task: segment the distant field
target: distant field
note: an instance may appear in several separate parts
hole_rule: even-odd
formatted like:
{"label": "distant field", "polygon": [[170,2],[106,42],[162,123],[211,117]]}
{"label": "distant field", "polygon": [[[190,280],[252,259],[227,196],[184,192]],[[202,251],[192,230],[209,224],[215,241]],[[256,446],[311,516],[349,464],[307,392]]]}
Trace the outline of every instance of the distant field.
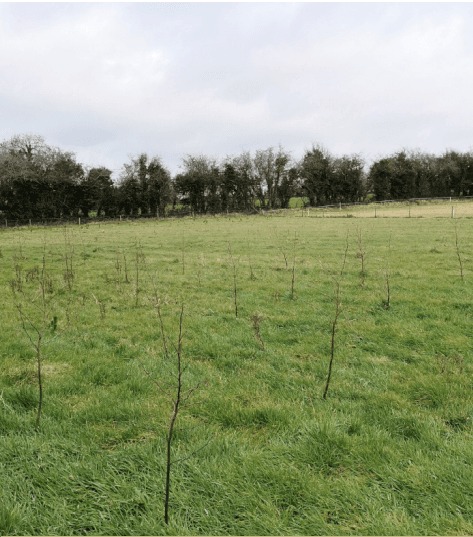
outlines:
{"label": "distant field", "polygon": [[[0,347],[0,535],[464,535],[473,533],[473,401],[472,364],[473,203],[455,202],[413,206],[399,205],[375,206],[322,210],[293,210],[250,216],[188,218],[61,227],[0,230],[0,281],[2,296]],[[46,338],[54,337],[67,323],[64,306],[71,283],[72,311],[79,315],[70,330],[47,345],[43,367],[44,397],[40,431],[34,431],[38,395],[34,356],[24,337],[9,282],[16,277],[25,292],[34,294],[44,253],[53,288],[65,287],[47,321]],[[206,379],[191,401],[200,403],[182,410],[174,443],[174,459],[191,457],[172,466],[169,527],[164,524],[165,439],[171,406],[143,371],[138,359],[157,381],[167,381],[174,361],[165,359],[159,321],[155,313],[152,282],[160,299],[165,332],[176,344],[180,306],[183,302],[183,360],[189,364],[184,378],[188,388]],[[322,399],[330,359],[334,288],[329,269],[341,286],[343,312],[338,327],[332,376],[326,401]],[[236,265],[238,318],[235,314],[234,272],[229,245]],[[259,344],[251,317],[261,316]],[[348,233],[347,262],[340,277]],[[361,251],[365,252],[365,275],[361,274]],[[37,319],[37,309],[30,307],[31,320]],[[387,307],[387,280],[391,301]]]}
{"label": "distant field", "polygon": [[463,201],[445,201],[420,201],[416,203],[398,202],[380,204],[376,203],[351,207],[342,207],[342,209],[310,209],[311,215],[320,215],[320,213],[333,214],[352,214],[357,217],[373,217],[376,210],[376,218],[420,218],[452,218],[452,207],[454,211],[454,217],[473,217],[473,204],[471,200]]}

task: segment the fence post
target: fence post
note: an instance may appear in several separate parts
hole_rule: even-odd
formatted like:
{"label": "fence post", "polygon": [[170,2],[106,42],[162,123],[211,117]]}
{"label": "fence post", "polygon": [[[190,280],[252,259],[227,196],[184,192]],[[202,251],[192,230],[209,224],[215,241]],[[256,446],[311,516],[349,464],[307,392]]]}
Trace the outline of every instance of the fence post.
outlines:
{"label": "fence post", "polygon": [[29,219],[29,224],[31,227],[31,219]]}
{"label": "fence post", "polygon": [[7,224],[7,219],[5,219],[5,227],[7,228],[8,227]]}
{"label": "fence post", "polygon": [[80,222],[80,217],[79,217],[78,221],[79,227],[81,225]]}
{"label": "fence post", "polygon": [[452,205],[452,214],[451,218],[454,218],[454,209]]}
{"label": "fence post", "polygon": [[374,214],[375,219],[376,217],[376,209],[375,207]]}
{"label": "fence post", "polygon": [[341,201],[340,204],[340,211],[342,207]]}
{"label": "fence post", "polygon": [[122,215],[120,215],[120,223],[122,220]]}

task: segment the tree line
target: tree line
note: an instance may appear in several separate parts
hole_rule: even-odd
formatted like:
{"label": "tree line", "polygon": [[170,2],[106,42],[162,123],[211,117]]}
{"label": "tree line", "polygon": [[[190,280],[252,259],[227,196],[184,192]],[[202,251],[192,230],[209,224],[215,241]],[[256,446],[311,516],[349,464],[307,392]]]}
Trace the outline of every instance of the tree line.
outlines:
{"label": "tree line", "polygon": [[88,168],[77,162],[75,154],[47,145],[43,137],[36,135],[16,135],[0,144],[0,211],[5,218],[18,219],[39,218],[88,217],[93,210],[99,216],[135,215],[164,216],[170,208],[187,207],[197,213],[218,213],[228,211],[248,211],[258,206],[270,209],[287,208],[291,197],[307,197],[310,207],[362,201],[369,196],[376,200],[459,195],[473,194],[473,153],[446,152],[441,156],[405,150],[377,160],[365,171],[365,160],[359,154],[335,157],[319,143],[307,149],[300,160],[296,160],[282,147],[257,150],[253,156],[247,151],[219,160],[203,155],[187,155],[181,158],[181,171],[173,177],[159,156],[150,157],[145,153],[129,157],[129,161],[122,166],[117,183],[112,180],[112,171],[104,166]]}

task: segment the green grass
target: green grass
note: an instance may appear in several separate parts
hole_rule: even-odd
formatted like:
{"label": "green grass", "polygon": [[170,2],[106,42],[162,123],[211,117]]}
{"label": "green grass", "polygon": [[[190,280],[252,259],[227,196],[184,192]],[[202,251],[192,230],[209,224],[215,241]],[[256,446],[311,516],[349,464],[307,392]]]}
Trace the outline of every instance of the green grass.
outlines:
{"label": "green grass", "polygon": [[[325,212],[331,218],[301,217],[301,211],[250,217],[180,219],[67,227],[74,250],[74,298],[79,318],[69,333],[45,347],[43,409],[39,433],[34,431],[38,394],[33,353],[18,332],[20,325],[8,283],[14,276],[14,255],[25,271],[41,262],[42,238],[46,238],[49,269],[61,281],[64,229],[0,230],[0,284],[2,288],[0,367],[0,535],[456,535],[473,533],[472,363],[471,348],[473,333],[471,219],[457,219],[466,282],[461,282],[452,223],[446,218],[389,218],[389,208],[383,208],[383,218],[335,218],[341,211]],[[166,333],[176,342],[181,301],[185,301],[183,358],[189,365],[184,381],[189,387],[206,378],[208,382],[192,398],[198,404],[182,411],[174,444],[174,457],[186,457],[210,439],[206,447],[187,460],[172,467],[169,527],[164,524],[165,436],[170,414],[169,403],[140,369],[138,357],[157,380],[168,376],[157,317],[147,297],[152,289],[142,267],[139,277],[139,304],[135,308],[135,241],[141,244],[149,268],[156,275]],[[322,265],[340,269],[347,232],[351,239],[342,293],[347,312],[340,322],[332,378],[326,401],[321,400],[330,356],[331,281]],[[361,227],[368,252],[365,287],[362,291],[355,236],[356,225]],[[384,267],[391,233],[391,306],[386,309],[384,283],[379,270]],[[235,319],[232,264],[228,251],[228,241],[237,265],[238,315]],[[291,299],[293,233],[297,232],[295,300]],[[259,327],[265,350],[255,340],[251,317],[257,311],[265,318]],[[58,330],[66,324],[64,310],[57,306]],[[121,248],[121,275],[116,270],[116,248]],[[105,302],[105,319],[91,294]],[[128,285],[124,280],[123,253],[127,255]],[[255,278],[250,279],[250,261]]]}

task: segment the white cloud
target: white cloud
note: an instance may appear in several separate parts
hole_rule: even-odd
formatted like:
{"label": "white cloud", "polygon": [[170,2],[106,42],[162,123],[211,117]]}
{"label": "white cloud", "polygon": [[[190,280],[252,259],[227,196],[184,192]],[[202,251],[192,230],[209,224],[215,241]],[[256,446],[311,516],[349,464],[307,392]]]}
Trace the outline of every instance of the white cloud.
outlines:
{"label": "white cloud", "polygon": [[127,106],[136,105],[143,96],[149,95],[163,83],[168,62],[162,50],[147,47],[146,42],[128,32],[126,27],[120,20],[117,11],[108,7],[94,8],[75,19],[56,21],[50,26],[46,25],[24,33],[15,33],[9,30],[6,20],[0,28],[0,67],[3,73],[3,82],[0,86],[2,94],[13,94],[21,101],[56,108],[75,110],[103,115],[108,113],[116,114],[119,109],[126,113]]}
{"label": "white cloud", "polygon": [[[78,158],[119,168],[132,152],[160,153],[174,172],[183,153],[235,154],[242,148],[257,149],[280,143],[300,153],[314,141],[321,142],[334,153],[357,152],[374,155],[425,142],[425,150],[438,151],[457,142],[463,144],[472,139],[472,103],[469,95],[473,80],[471,13],[461,5],[379,4],[220,4],[155,4],[100,4],[63,6],[56,16],[32,17],[25,25],[21,16],[27,4],[0,7],[0,95],[6,123],[0,126],[0,139],[17,132],[38,132],[54,145],[77,150]],[[35,7],[37,14],[54,8],[47,4]],[[12,14],[18,14],[18,21],[12,25]]]}

